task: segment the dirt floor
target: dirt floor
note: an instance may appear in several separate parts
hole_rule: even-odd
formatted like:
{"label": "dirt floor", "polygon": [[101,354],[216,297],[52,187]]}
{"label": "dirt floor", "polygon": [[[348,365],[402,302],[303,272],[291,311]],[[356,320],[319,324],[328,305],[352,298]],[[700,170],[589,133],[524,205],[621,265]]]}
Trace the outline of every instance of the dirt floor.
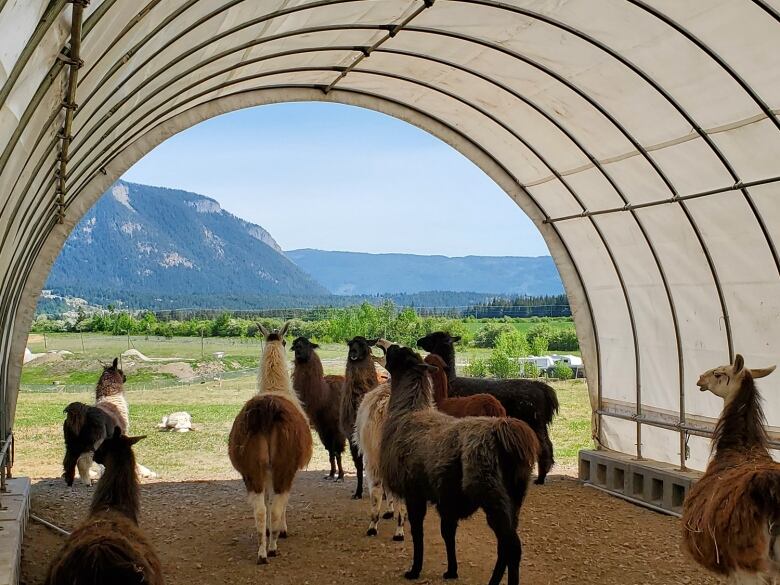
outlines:
{"label": "dirt floor", "polygon": [[[392,521],[381,523],[379,537],[366,537],[368,502],[350,500],[355,476],[338,485],[322,480],[322,471],[306,471],[297,477],[287,514],[291,537],[279,543],[280,556],[264,567],[255,565],[257,539],[253,520],[241,482],[233,480],[194,482],[146,482],[142,490],[142,525],[157,547],[169,584],[211,584],[266,583],[298,585],[401,584],[411,558],[411,541],[392,542]],[[521,582],[527,585],[568,584],[618,584],[622,585],[711,584],[719,583],[683,557],[679,548],[679,520],[653,512],[582,486],[571,477],[551,476],[546,486],[532,486],[523,511],[520,531],[524,547]],[[39,480],[33,487],[32,512],[69,530],[75,526],[86,510],[93,489],[79,485],[68,489],[60,479]],[[495,558],[495,541],[480,512],[461,526],[457,537],[461,583],[487,583]],[[24,544],[21,583],[28,585],[41,584],[49,561],[63,541],[63,537],[31,521]],[[445,556],[435,511],[430,508],[426,521],[426,556],[421,583],[443,583]]]}

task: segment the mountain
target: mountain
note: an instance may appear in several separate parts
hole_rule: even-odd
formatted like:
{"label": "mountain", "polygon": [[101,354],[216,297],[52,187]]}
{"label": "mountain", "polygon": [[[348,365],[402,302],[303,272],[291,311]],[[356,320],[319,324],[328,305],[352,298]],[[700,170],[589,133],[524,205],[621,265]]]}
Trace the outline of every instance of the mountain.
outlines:
{"label": "mountain", "polygon": [[550,295],[563,293],[563,286],[552,258],[548,256],[536,257],[495,257],[477,256],[455,257],[402,254],[377,254],[299,249],[285,252],[289,258],[335,294],[350,295],[393,293],[416,293],[424,291],[450,291],[501,294],[530,295]]}
{"label": "mountain", "polygon": [[76,226],[55,263],[45,288],[63,295],[74,295],[101,304],[119,301],[138,307],[155,306],[219,306],[226,299],[235,299],[239,305],[263,304],[257,300],[330,296],[328,291],[283,254],[277,243],[266,230],[224,211],[216,200],[190,192],[119,181],[111,187]]}

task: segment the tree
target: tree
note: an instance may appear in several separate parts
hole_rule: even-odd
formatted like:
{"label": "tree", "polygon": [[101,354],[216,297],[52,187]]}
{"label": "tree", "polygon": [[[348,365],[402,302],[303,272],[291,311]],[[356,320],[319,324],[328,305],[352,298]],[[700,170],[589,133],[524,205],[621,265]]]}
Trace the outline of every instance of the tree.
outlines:
{"label": "tree", "polygon": [[553,377],[564,380],[568,380],[573,378],[573,372],[572,368],[568,366],[564,361],[558,361],[553,368]]}

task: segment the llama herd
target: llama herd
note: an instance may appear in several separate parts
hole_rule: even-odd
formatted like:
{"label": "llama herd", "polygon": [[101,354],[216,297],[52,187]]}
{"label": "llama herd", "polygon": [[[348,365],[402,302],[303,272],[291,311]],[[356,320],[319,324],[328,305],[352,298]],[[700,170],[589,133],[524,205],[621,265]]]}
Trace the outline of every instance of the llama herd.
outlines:
{"label": "llama herd", "polygon": [[[276,332],[259,327],[265,339],[256,393],[237,414],[229,435],[228,455],[243,480],[258,532],[257,564],[265,564],[278,554],[278,539],[287,537],[287,506],[296,471],[306,468],[312,455],[312,427],[329,455],[329,481],[344,481],[342,455],[348,443],[358,476],[353,498],[362,499],[364,470],[369,494],[369,536],[377,535],[383,500],[387,502],[386,519],[394,518],[394,540],[403,540],[406,520],[411,528],[413,557],[406,579],[420,578],[424,553],[424,521],[429,503],[437,508],[447,559],[445,579],[458,578],[456,535],[459,522],[481,509],[496,538],[496,560],[488,585],[498,585],[506,572],[509,585],[519,584],[522,545],[518,532],[519,513],[528,489],[534,464],[538,469],[536,484],[542,484],[554,461],[549,426],[560,405],[553,389],[542,381],[468,378],[456,375],[454,344],[460,339],[438,331],[420,339],[416,345],[430,353],[423,359],[415,350],[381,339],[371,340],[358,336],[350,340],[344,376],[325,375],[316,344],[301,336],[293,341],[293,375],[289,375],[284,326]],[[769,375],[775,368],[748,369],[739,355],[734,363],[702,373],[698,386],[724,399],[724,408],[715,430],[712,461],[685,501],[682,524],[683,548],[698,564],[727,578],[731,584],[780,584],[780,466],[769,455],[766,425],[754,380]],[[131,446],[144,437],[128,437],[127,405],[122,388],[124,377],[116,361],[104,369],[96,391],[96,405],[73,403],[66,408],[64,478],[71,486],[77,466],[83,480],[88,481],[92,460],[106,467],[97,485],[87,520],[74,531],[49,568],[46,584],[83,583],[163,583],[163,574],[157,555],[138,525],[139,503],[138,469]],[[382,357],[374,356],[373,347],[381,349]]]}

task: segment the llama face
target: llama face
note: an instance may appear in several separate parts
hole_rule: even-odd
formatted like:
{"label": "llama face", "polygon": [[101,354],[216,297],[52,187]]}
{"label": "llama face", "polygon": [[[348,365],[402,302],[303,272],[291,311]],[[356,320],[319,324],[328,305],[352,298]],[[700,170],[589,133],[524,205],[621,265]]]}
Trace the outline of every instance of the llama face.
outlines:
{"label": "llama face", "polygon": [[112,364],[108,366],[104,366],[104,369],[98,384],[101,386],[120,385],[124,383],[127,379],[122,369],[118,368],[118,358],[114,358]]}
{"label": "llama face", "polygon": [[357,336],[347,342],[349,348],[348,355],[348,360],[352,362],[357,362],[365,360],[371,356],[371,345],[377,341],[370,341],[361,336]]}
{"label": "llama face", "polygon": [[744,358],[737,353],[734,364],[716,367],[703,373],[700,377],[697,383],[701,391],[709,391],[727,401],[739,390],[746,375],[750,374],[753,379],[765,377],[774,371],[775,366],[757,369],[749,369],[744,366]]}
{"label": "llama face", "polygon": [[295,355],[295,361],[299,363],[305,363],[309,360],[314,349],[319,348],[318,344],[310,342],[307,338],[302,336],[295,339],[291,347]]}
{"label": "llama face", "polygon": [[434,332],[424,337],[417,340],[417,347],[418,347],[428,352],[436,352],[437,349],[445,347],[450,347],[462,338],[459,336],[450,336],[447,332]]}

